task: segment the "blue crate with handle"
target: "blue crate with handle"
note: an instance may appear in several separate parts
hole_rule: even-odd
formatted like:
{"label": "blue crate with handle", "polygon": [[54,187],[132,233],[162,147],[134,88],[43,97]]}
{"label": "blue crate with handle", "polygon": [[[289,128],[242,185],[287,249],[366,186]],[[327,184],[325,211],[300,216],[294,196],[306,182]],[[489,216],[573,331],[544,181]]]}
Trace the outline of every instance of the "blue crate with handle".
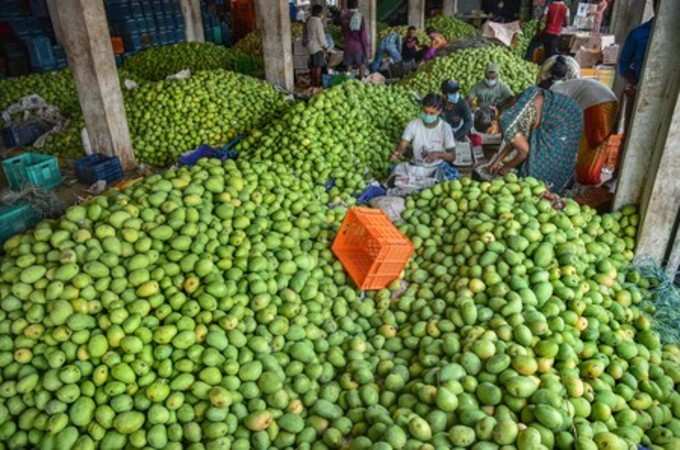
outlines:
{"label": "blue crate with handle", "polygon": [[26,186],[32,186],[47,190],[52,189],[60,184],[63,180],[60,172],[57,158],[53,156],[30,152],[26,152],[2,161],[3,170],[11,190],[20,190]]}
{"label": "blue crate with handle", "polygon": [[10,206],[0,206],[0,244],[15,235],[24,231],[38,222],[40,218],[39,213],[28,203],[20,203]]}
{"label": "blue crate with handle", "polygon": [[115,156],[108,156],[100,154],[92,154],[80,159],[76,161],[75,166],[76,177],[83,183],[89,185],[101,180],[111,183],[119,180],[123,178],[123,170],[119,158]]}
{"label": "blue crate with handle", "polygon": [[1,132],[3,141],[6,147],[9,148],[19,147],[33,144],[39,137],[49,130],[49,126],[40,122],[34,122],[23,125],[3,128]]}

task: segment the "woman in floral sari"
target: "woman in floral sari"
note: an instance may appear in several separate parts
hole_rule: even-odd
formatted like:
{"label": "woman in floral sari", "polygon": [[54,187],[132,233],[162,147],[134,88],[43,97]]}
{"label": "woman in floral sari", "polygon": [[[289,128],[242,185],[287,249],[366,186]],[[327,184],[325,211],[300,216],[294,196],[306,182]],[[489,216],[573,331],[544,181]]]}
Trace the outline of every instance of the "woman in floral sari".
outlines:
{"label": "woman in floral sari", "polygon": [[486,108],[482,109],[475,116],[475,130],[482,132],[488,131],[498,119],[503,138],[499,153],[489,168],[489,173],[502,175],[516,168],[521,176],[530,176],[544,181],[553,192],[561,193],[572,180],[583,126],[582,110],[575,101],[563,95],[536,87],[530,87],[521,94],[513,104],[499,114],[498,111]]}

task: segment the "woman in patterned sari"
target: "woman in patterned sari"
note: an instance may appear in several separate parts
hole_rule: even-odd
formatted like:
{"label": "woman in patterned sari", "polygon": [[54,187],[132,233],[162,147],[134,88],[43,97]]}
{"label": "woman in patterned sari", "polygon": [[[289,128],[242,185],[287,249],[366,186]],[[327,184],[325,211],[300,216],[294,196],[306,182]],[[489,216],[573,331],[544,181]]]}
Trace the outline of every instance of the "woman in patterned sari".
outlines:
{"label": "woman in patterned sari", "polygon": [[500,113],[496,110],[485,108],[479,110],[475,118],[475,129],[480,132],[488,131],[492,126],[494,121],[498,120],[503,137],[500,150],[489,167],[489,173],[503,175],[516,168],[521,176],[530,176],[544,181],[553,192],[561,193],[572,180],[583,126],[582,110],[575,101],[563,95],[537,87],[530,87],[521,94],[512,105]]}

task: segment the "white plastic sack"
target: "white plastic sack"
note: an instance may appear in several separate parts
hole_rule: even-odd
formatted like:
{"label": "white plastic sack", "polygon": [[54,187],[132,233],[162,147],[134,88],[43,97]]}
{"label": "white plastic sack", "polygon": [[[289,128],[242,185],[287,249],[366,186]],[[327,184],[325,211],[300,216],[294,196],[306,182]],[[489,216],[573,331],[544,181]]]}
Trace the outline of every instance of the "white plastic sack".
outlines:
{"label": "white plastic sack", "polygon": [[377,72],[364,77],[362,81],[367,84],[380,85],[384,85],[386,80],[384,76]]}
{"label": "white plastic sack", "polygon": [[510,47],[516,34],[521,33],[521,27],[519,21],[515,21],[510,23],[501,23],[488,20],[482,25],[482,36],[487,38],[496,39],[504,45]]}
{"label": "white plastic sack", "polygon": [[124,81],[124,85],[127,90],[132,90],[137,88],[138,86],[138,85],[135,81],[127,79]]}
{"label": "white plastic sack", "polygon": [[190,69],[184,69],[172,75],[167,76],[165,80],[182,80],[190,78],[192,74]]}
{"label": "white plastic sack", "polygon": [[387,190],[388,196],[405,196],[433,186],[437,183],[436,173],[437,167],[427,167],[419,166],[408,163],[400,163],[394,169],[389,177],[388,184],[394,187]]}
{"label": "white plastic sack", "polygon": [[60,132],[67,126],[68,122],[62,115],[57,107],[49,104],[39,96],[34,94],[22,98],[17,102],[11,105],[2,112],[1,116],[6,126],[20,126],[26,123],[39,121],[51,127],[32,144],[39,149],[50,135]]}
{"label": "white plastic sack", "polygon": [[401,219],[401,214],[405,209],[405,198],[394,196],[380,196],[382,197],[377,197],[369,201],[369,206],[382,210],[386,214],[393,223],[399,222]]}

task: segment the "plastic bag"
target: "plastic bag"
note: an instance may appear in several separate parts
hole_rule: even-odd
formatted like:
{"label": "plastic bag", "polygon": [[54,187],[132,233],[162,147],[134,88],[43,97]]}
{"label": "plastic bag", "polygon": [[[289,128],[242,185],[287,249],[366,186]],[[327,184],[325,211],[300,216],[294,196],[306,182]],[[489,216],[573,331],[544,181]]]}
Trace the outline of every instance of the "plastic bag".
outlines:
{"label": "plastic bag", "polygon": [[182,80],[190,78],[192,74],[190,69],[184,69],[172,75],[167,76],[165,80]]}
{"label": "plastic bag", "polygon": [[401,221],[401,214],[405,209],[405,198],[394,196],[380,196],[372,199],[369,203],[370,206],[374,208],[381,209],[389,218],[393,223]]}

